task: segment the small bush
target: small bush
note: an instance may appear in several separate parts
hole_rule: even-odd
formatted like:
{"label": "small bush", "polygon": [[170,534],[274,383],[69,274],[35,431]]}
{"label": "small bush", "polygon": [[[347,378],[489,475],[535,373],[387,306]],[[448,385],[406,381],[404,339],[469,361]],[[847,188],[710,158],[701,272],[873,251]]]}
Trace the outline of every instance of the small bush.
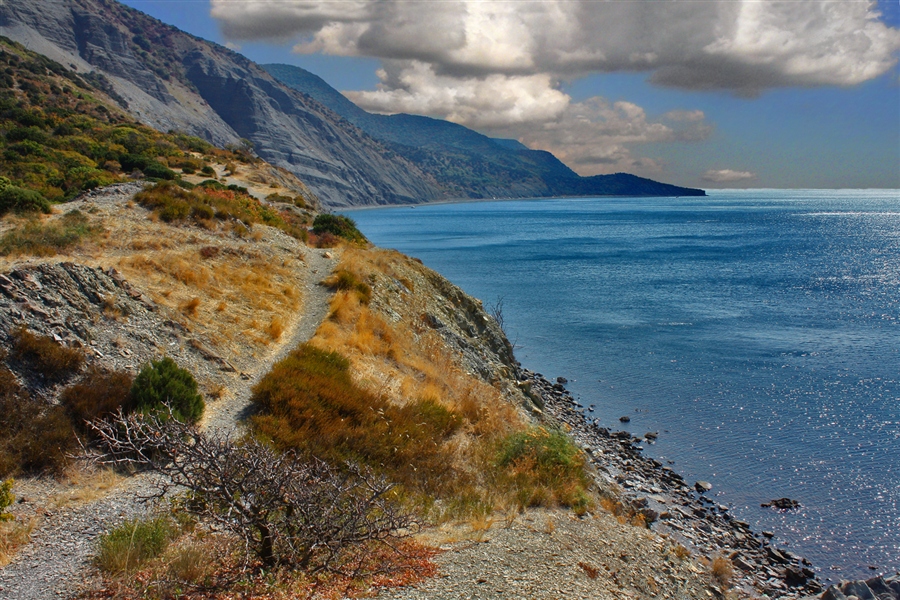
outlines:
{"label": "small bush", "polygon": [[37,335],[22,327],[13,332],[13,357],[23,362],[46,378],[54,381],[64,379],[78,371],[84,363],[84,354],[79,350],[67,347],[46,336]]}
{"label": "small bush", "polygon": [[357,228],[355,223],[351,218],[341,215],[321,214],[316,216],[313,223],[313,232],[317,235],[328,233],[352,242],[359,243],[365,243],[367,240]]}
{"label": "small bush", "polygon": [[521,506],[559,505],[571,507],[578,512],[586,511],[590,502],[587,492],[589,481],[584,470],[584,459],[581,452],[567,435],[559,431],[548,431],[540,426],[511,434],[501,442],[496,461],[497,466],[503,469],[500,475],[501,481],[517,489],[517,500]]}
{"label": "small bush", "polygon": [[197,392],[197,382],[188,370],[180,368],[169,356],[145,365],[135,379],[131,389],[131,394],[135,409],[145,414],[155,414],[166,416],[169,407],[177,420],[190,423],[198,422],[203,413],[205,406],[202,396]]}
{"label": "small bush", "polygon": [[734,573],[733,563],[727,557],[719,555],[713,558],[710,568],[713,581],[722,587],[729,587],[731,583]]}
{"label": "small bush", "polygon": [[211,166],[207,165],[206,165],[200,169],[200,173],[207,176],[215,176],[215,171]]}
{"label": "small bush", "polygon": [[305,343],[275,366],[253,390],[253,400],[262,411],[253,418],[254,430],[283,450],[294,450],[339,464],[348,461],[359,462],[388,475],[411,489],[432,493],[452,483],[447,475],[452,471],[441,446],[462,424],[461,416],[432,400],[412,401],[402,406],[391,404],[381,397],[358,387],[352,380],[349,361],[338,353],[324,351]]}
{"label": "small bush", "polygon": [[47,214],[51,213],[51,206],[49,201],[42,195],[39,192],[12,185],[7,178],[0,177],[0,216],[10,211],[17,212],[41,212]]}
{"label": "small bush", "polygon": [[136,519],[128,521],[99,537],[95,562],[100,569],[109,574],[129,573],[135,571],[146,561],[162,554],[177,532],[176,526],[167,518],[162,516],[145,520]]}
{"label": "small bush", "polygon": [[60,471],[67,463],[67,455],[75,449],[76,441],[71,424],[61,406],[47,406],[21,387],[12,373],[6,366],[0,365],[0,449],[0,477],[13,476],[23,472]]}
{"label": "small bush", "polygon": [[15,497],[12,493],[12,489],[14,484],[14,480],[10,478],[0,483],[0,522],[13,520],[15,518],[6,512],[9,507],[15,502]]}
{"label": "small bush", "polygon": [[74,425],[83,431],[87,422],[113,414],[121,408],[128,411],[131,405],[131,393],[134,377],[126,372],[114,371],[105,371],[92,367],[78,382],[64,389],[60,395],[60,402],[65,408]]}
{"label": "small bush", "polygon": [[362,304],[366,304],[370,303],[372,291],[370,286],[361,280],[353,273],[345,269],[341,269],[325,280],[325,284],[335,289],[343,291],[354,291]]}

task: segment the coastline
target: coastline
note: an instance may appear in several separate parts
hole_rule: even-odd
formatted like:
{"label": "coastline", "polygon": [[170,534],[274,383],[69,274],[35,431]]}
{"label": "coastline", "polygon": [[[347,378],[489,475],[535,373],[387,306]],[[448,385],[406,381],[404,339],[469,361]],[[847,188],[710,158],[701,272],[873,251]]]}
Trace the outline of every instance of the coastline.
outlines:
{"label": "coastline", "polygon": [[735,567],[735,587],[747,592],[785,599],[799,599],[822,593],[825,589],[808,561],[772,544],[766,536],[752,531],[748,524],[733,517],[726,507],[707,498],[698,485],[692,486],[673,470],[652,458],[645,456],[638,444],[644,440],[624,431],[612,431],[589,419],[579,409],[580,405],[561,383],[551,383],[541,374],[523,368],[518,383],[539,398],[545,414],[564,427],[589,457],[598,485],[615,497],[631,512],[642,515],[649,527],[708,557],[723,556],[729,559]]}

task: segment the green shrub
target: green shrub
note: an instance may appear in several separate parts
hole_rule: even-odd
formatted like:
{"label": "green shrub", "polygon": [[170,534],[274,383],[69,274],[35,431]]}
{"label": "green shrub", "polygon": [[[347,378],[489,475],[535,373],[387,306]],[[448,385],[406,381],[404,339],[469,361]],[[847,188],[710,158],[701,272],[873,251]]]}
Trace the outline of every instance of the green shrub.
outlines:
{"label": "green shrub", "polygon": [[177,534],[177,528],[168,517],[160,516],[150,519],[139,519],[129,520],[101,536],[98,541],[95,563],[103,571],[110,574],[130,573],[138,570],[145,561],[159,556],[165,551],[171,541]]}
{"label": "green shrub", "polygon": [[15,518],[6,512],[9,507],[14,503],[15,499],[12,490],[14,483],[14,479],[10,478],[0,483],[0,522],[13,520]]}
{"label": "green shrub", "polygon": [[200,173],[207,176],[215,176],[215,171],[211,166],[207,165],[206,165],[200,169]]}
{"label": "green shrub", "polygon": [[38,192],[31,190],[22,188],[11,184],[10,180],[4,177],[0,177],[0,216],[10,211],[19,212],[42,212],[48,215],[51,211],[51,206],[49,201],[42,195]]}
{"label": "green shrub", "polygon": [[189,371],[179,367],[169,356],[157,361],[152,361],[143,367],[132,385],[131,392],[135,410],[148,414],[166,415],[166,406],[170,407],[174,417],[180,421],[193,423],[198,421],[203,413],[205,406],[202,396],[197,392],[197,382]]}
{"label": "green shrub", "polygon": [[516,498],[521,506],[561,505],[571,507],[580,513],[586,511],[591,501],[587,493],[590,482],[585,470],[583,453],[577,448],[569,436],[560,431],[549,431],[542,427],[535,427],[511,434],[501,441],[495,463],[500,467],[499,480],[505,486],[512,486],[516,491]]}
{"label": "green shrub", "polygon": [[49,380],[58,381],[66,378],[78,371],[84,363],[84,355],[80,350],[66,347],[49,337],[35,334],[22,327],[13,332],[13,357],[25,363],[32,369],[39,373]]}
{"label": "green shrub", "polygon": [[131,389],[134,382],[134,377],[126,372],[114,371],[105,371],[95,368],[90,368],[86,374],[77,382],[66,388],[60,393],[60,401],[75,426],[84,431],[86,422],[105,417],[115,412],[121,408],[127,412],[131,406]]}
{"label": "green shrub", "polygon": [[313,222],[313,232],[317,235],[328,233],[352,242],[359,243],[365,243],[367,240],[357,228],[355,222],[350,218],[342,215],[318,214]]}

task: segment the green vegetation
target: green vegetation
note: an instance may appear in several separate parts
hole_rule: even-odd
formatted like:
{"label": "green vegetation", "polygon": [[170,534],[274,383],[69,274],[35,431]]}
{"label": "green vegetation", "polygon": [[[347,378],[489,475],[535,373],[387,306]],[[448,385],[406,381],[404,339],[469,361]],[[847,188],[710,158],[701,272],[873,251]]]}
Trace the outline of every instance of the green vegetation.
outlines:
{"label": "green vegetation", "polygon": [[98,74],[76,74],[50,59],[32,52],[6,38],[0,37],[0,183],[0,213],[34,211],[48,212],[51,203],[69,200],[84,191],[122,180],[135,171],[150,179],[172,180],[179,177],[172,167],[192,171],[212,169],[206,163],[208,159],[242,162],[255,160],[248,153],[217,149],[199,138],[176,133],[163,134],[136,122],[116,108],[100,100],[104,94],[124,105],[105,78]]}
{"label": "green vegetation", "polygon": [[191,190],[186,190],[170,182],[161,182],[149,189],[137,194],[134,198],[142,205],[152,210],[165,222],[184,222],[190,220],[201,222],[214,219],[226,221],[237,221],[245,227],[257,223],[273,226],[299,239],[306,239],[305,223],[292,213],[286,212],[278,212],[264,205],[248,194],[246,188],[233,185],[227,187],[215,181],[210,180],[203,182]]}
{"label": "green vegetation", "polygon": [[102,571],[110,574],[129,573],[138,570],[147,560],[158,557],[166,550],[170,542],[178,533],[177,526],[167,516],[159,516],[149,519],[136,519],[127,521],[99,537],[95,562]]}
{"label": "green vegetation", "polygon": [[6,512],[9,507],[15,502],[15,497],[12,492],[14,480],[10,478],[0,483],[0,522],[13,520],[15,518]]}
{"label": "green vegetation", "polygon": [[12,184],[8,178],[0,176],[0,216],[10,211],[19,213],[30,212],[42,212],[48,215],[51,211],[49,201],[37,192],[19,187]]}
{"label": "green vegetation", "polygon": [[584,470],[584,459],[582,453],[565,433],[540,427],[534,427],[510,435],[501,442],[496,461],[498,467],[502,469],[500,479],[515,489],[517,502],[523,507],[556,504],[573,508],[579,514],[586,511],[590,503],[587,493],[589,482]]}
{"label": "green vegetation", "polygon": [[275,366],[254,388],[253,400],[263,412],[252,419],[254,431],[281,450],[295,450],[304,455],[314,456],[336,465],[354,461],[368,466],[411,490],[432,494],[455,482],[448,475],[452,469],[441,446],[463,423],[460,416],[431,400],[412,401],[403,406],[393,405],[381,397],[361,389],[352,382],[349,361],[338,353],[324,351],[305,343]]}
{"label": "green vegetation", "polygon": [[165,357],[158,361],[152,361],[144,366],[134,381],[131,390],[134,409],[145,414],[153,414],[163,417],[168,415],[167,411],[171,409],[173,417],[181,422],[196,423],[202,416],[205,406],[202,396],[197,391],[197,382],[189,371],[179,367],[170,357]]}
{"label": "green vegetation", "polygon": [[0,238],[0,255],[23,254],[37,256],[51,256],[69,249],[79,244],[82,240],[90,238],[100,233],[101,229],[97,226],[91,224],[87,216],[77,210],[67,212],[60,220],[49,223],[44,223],[35,220],[29,221],[14,229],[9,231]]}
{"label": "green vegetation", "polygon": [[348,241],[356,243],[365,243],[367,240],[357,228],[355,222],[350,218],[342,215],[320,214],[313,220],[313,233],[320,236],[329,234]]}

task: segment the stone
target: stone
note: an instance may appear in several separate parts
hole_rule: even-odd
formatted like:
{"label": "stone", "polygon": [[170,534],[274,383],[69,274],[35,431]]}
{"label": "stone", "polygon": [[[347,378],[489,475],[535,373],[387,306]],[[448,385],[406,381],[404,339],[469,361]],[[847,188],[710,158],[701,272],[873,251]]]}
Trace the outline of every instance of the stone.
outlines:
{"label": "stone", "polygon": [[711,491],[713,487],[712,484],[706,481],[700,480],[700,481],[695,482],[694,488],[700,493],[703,493]]}
{"label": "stone", "polygon": [[629,416],[623,416],[619,418],[619,421],[623,423],[627,423],[631,420]]}
{"label": "stone", "polygon": [[776,499],[769,502],[763,503],[759,506],[766,508],[773,508],[785,510],[793,510],[801,507],[801,505],[798,501],[784,497],[782,498]]}

